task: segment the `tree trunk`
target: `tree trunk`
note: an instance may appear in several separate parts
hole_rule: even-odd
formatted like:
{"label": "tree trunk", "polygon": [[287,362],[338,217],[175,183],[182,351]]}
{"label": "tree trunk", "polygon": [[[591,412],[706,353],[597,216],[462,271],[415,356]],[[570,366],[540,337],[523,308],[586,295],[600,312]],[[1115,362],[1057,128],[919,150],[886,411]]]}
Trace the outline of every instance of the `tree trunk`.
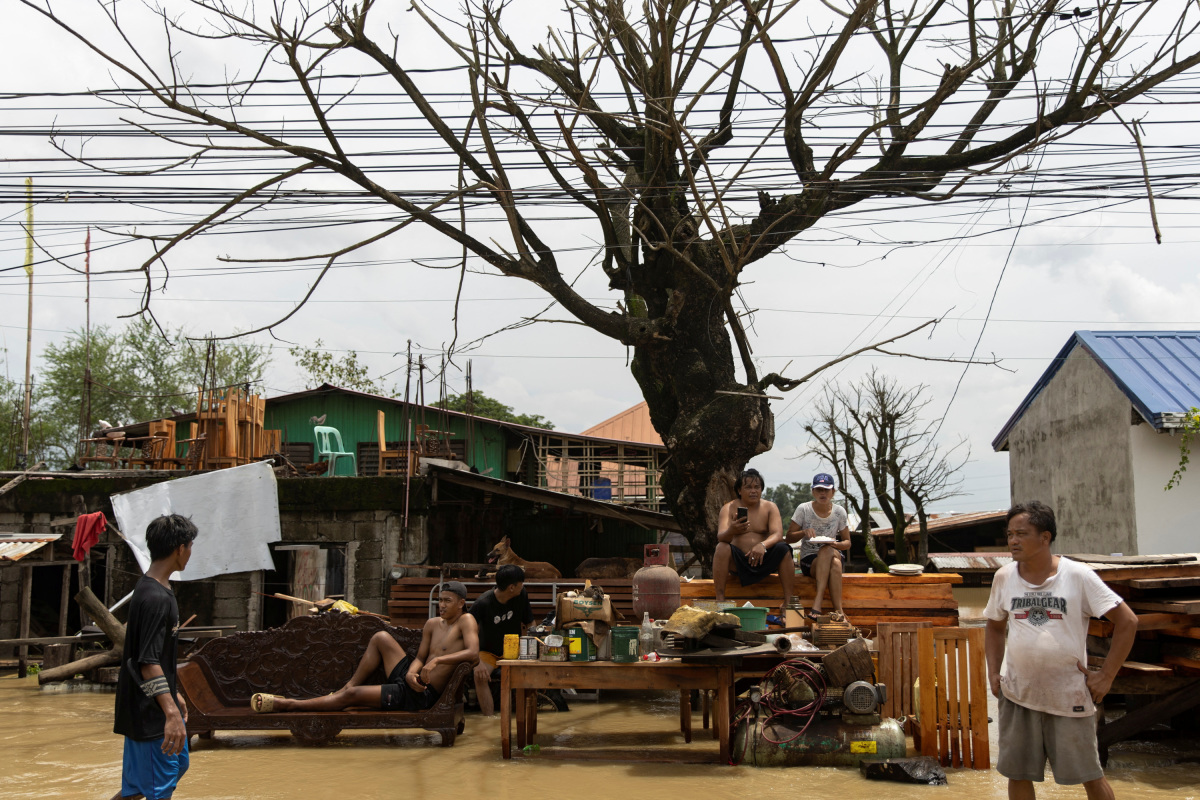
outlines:
{"label": "tree trunk", "polygon": [[[631,369],[647,401],[651,419],[669,452],[660,480],[667,505],[675,515],[705,571],[709,575],[716,544],[717,521],[722,504],[733,498],[733,484],[750,458],[771,448],[774,438],[774,424],[767,400],[746,396],[716,394],[720,391],[754,392],[737,380],[730,339],[724,324],[724,310],[698,290],[691,296],[703,298],[692,307],[684,301],[672,339],[637,347]],[[664,305],[672,292],[647,291],[646,303],[654,314],[656,305]]]}

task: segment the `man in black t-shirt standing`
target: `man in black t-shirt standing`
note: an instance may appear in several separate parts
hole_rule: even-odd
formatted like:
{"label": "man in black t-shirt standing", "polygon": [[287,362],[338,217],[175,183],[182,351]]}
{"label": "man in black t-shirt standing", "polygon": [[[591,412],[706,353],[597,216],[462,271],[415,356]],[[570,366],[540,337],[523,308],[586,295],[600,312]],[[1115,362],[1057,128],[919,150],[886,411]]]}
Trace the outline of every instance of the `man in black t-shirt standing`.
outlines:
{"label": "man in black t-shirt standing", "polygon": [[152,563],[135,587],[128,617],[122,667],[117,683],[114,732],[125,737],[121,791],[112,799],[145,797],[151,800],[169,799],[189,764],[186,728],[186,706],[176,693],[176,657],[179,611],[169,580],[172,574],[186,568],[198,530],[189,519],[175,514],[154,519],[147,528],[146,539]]}
{"label": "man in black t-shirt standing", "polygon": [[495,713],[489,682],[495,670],[497,661],[502,654],[505,634],[521,634],[533,621],[532,607],[523,586],[525,577],[523,569],[515,565],[504,565],[499,568],[495,576],[496,586],[482,595],[471,605],[470,612],[479,624],[479,662],[474,669],[474,682],[482,714],[490,716]]}

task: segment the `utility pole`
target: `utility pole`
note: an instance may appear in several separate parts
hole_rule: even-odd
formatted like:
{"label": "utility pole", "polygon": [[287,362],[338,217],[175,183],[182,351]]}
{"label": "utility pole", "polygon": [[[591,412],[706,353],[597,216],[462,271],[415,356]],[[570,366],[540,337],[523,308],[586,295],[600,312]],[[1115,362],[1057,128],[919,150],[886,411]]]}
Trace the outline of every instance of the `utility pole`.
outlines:
{"label": "utility pole", "polygon": [[33,226],[34,222],[32,177],[25,181],[27,198],[26,221],[26,241],[25,270],[27,274],[28,287],[27,346],[26,352],[22,450],[18,458],[17,469],[25,470],[29,464],[30,418],[31,412],[31,369],[33,306]]}

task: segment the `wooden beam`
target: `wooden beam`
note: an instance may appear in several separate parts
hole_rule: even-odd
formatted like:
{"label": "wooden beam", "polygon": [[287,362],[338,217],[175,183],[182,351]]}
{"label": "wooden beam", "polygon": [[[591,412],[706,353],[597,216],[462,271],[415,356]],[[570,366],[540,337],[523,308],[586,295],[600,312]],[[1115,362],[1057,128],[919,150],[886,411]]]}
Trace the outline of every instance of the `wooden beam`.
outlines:
{"label": "wooden beam", "polygon": [[62,569],[62,578],[61,582],[59,616],[58,633],[59,637],[66,636],[67,628],[70,594],[69,596],[71,569],[70,565],[65,565]]}
{"label": "wooden beam", "polygon": [[[1190,615],[1184,614],[1162,613],[1147,613],[1138,615],[1138,632],[1152,631],[1186,627],[1195,621]],[[1094,636],[1106,638],[1111,638],[1114,628],[1113,623],[1102,619],[1093,619],[1089,621],[1088,634]]]}
{"label": "wooden beam", "polygon": [[1133,579],[1129,580],[1129,584],[1132,588],[1140,590],[1161,589],[1196,587],[1200,586],[1200,576],[1193,577],[1159,578],[1147,579]]}
{"label": "wooden beam", "polygon": [[[19,603],[18,637],[23,638],[29,637],[30,627],[32,592],[32,567],[24,566],[21,571],[21,580],[18,599]],[[18,678],[24,678],[26,674],[28,650],[26,646],[19,646],[17,655],[18,661],[17,670]]]}
{"label": "wooden beam", "polygon": [[1189,685],[1198,679],[1194,676],[1155,673],[1151,674],[1140,673],[1128,675],[1117,675],[1110,689],[1110,694],[1135,695],[1164,695]]}
{"label": "wooden beam", "polygon": [[1098,732],[1098,743],[1101,748],[1105,748],[1112,744],[1129,738],[1153,725],[1167,720],[1200,704],[1200,680],[1195,680],[1188,685],[1119,718],[1101,727]]}
{"label": "wooden beam", "polygon": [[29,474],[32,472],[43,470],[45,466],[45,462],[39,462],[28,470],[19,472],[0,472],[0,478],[8,477],[12,478],[0,487],[0,496],[10,491],[20,484],[25,481]]}
{"label": "wooden beam", "polygon": [[1128,601],[1128,605],[1136,611],[1150,611],[1189,615],[1200,614],[1200,599],[1194,598],[1180,598],[1159,602],[1143,600],[1134,600]]}

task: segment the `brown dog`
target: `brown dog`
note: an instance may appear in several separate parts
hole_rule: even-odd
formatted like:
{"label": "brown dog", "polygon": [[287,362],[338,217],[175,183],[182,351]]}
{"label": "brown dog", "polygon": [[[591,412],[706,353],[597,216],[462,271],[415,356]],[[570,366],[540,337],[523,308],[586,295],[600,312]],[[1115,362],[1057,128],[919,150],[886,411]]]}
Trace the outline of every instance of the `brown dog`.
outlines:
{"label": "brown dog", "polygon": [[515,554],[511,547],[510,539],[506,536],[494,546],[487,556],[488,563],[494,563],[499,566],[511,564],[522,567],[527,579],[550,579],[562,577],[558,569],[548,562],[542,561],[526,561]]}
{"label": "brown dog", "polygon": [[595,579],[600,578],[632,578],[637,571],[643,566],[642,561],[632,558],[623,558],[619,557],[601,558],[587,558],[577,566],[575,576],[579,578]]}

